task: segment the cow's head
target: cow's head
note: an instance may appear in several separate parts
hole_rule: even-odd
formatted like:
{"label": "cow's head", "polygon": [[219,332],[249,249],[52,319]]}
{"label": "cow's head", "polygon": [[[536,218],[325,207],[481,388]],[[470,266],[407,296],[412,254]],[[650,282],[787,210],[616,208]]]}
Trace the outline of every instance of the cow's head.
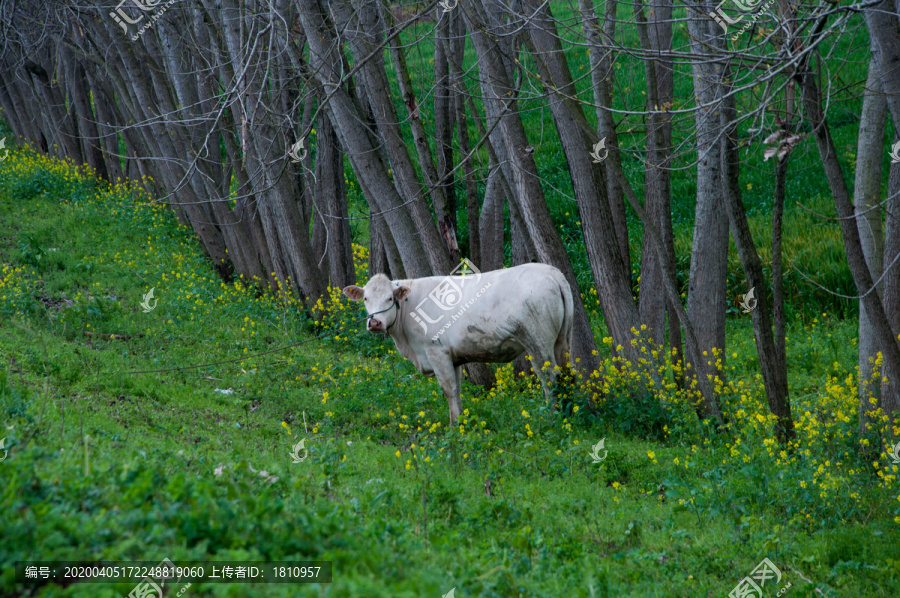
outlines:
{"label": "cow's head", "polygon": [[367,330],[374,333],[385,332],[394,324],[399,316],[399,302],[407,297],[411,291],[408,287],[396,285],[384,274],[377,274],[368,281],[364,288],[354,285],[345,287],[343,291],[346,296],[355,301],[364,300],[365,307],[369,317],[367,324]]}

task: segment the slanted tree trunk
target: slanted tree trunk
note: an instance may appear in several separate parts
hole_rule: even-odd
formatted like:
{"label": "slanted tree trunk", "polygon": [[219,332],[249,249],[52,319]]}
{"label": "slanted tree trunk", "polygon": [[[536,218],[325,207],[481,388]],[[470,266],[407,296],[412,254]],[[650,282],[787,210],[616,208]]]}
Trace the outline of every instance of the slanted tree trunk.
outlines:
{"label": "slanted tree trunk", "polygon": [[[460,253],[455,230],[455,213],[451,212],[449,199],[447,195],[448,187],[452,192],[452,179],[450,186],[445,183],[438,184],[442,176],[434,161],[423,122],[422,116],[406,63],[405,55],[398,36],[391,41],[391,54],[395,71],[398,75],[397,79],[400,89],[400,93],[406,107],[421,168],[424,175],[425,184],[429,188],[438,222],[439,232],[452,267],[459,263]],[[390,11],[382,10],[385,18],[390,19]],[[393,34],[394,28],[392,24],[389,31]],[[439,164],[441,159],[441,152],[439,151]],[[437,147],[440,151],[440,142]]]}
{"label": "slanted tree trunk", "polygon": [[68,86],[68,94],[76,114],[79,139],[82,153],[85,157],[87,163],[94,171],[98,177],[109,180],[109,175],[105,164],[95,117],[91,108],[91,101],[84,68],[79,64],[72,51],[67,49],[62,55],[66,68],[66,82]]}
{"label": "slanted tree trunk", "polygon": [[110,181],[118,181],[124,177],[121,162],[118,129],[120,122],[111,99],[93,82],[93,78],[88,71],[88,81],[96,112],[98,129],[103,155]]}
{"label": "slanted tree trunk", "polygon": [[500,119],[499,125],[491,129],[491,142],[512,191],[510,202],[516,203],[541,262],[556,266],[566,277],[572,287],[575,304],[575,321],[572,346],[573,362],[578,368],[593,372],[599,365],[595,341],[572,266],[550,216],[533,157],[533,148],[529,145],[521,118],[516,111],[515,89],[511,75],[513,70],[510,40],[499,21],[489,20],[485,5],[479,1],[464,12],[479,61],[479,73],[486,114],[489,122]]}
{"label": "slanted tree trunk", "polygon": [[[452,268],[444,240],[439,233],[425,200],[424,189],[410,157],[397,117],[387,78],[383,55],[383,43],[384,24],[379,18],[374,4],[366,0],[355,0],[352,9],[346,0],[333,0],[329,5],[348,40],[352,52],[357,58],[359,73],[357,83],[366,100],[371,107],[379,137],[389,158],[396,187],[408,208],[429,261],[431,270],[435,273],[448,272]],[[440,189],[435,189],[431,198],[439,197]],[[434,200],[435,205],[441,204],[440,200]]]}
{"label": "slanted tree trunk", "polygon": [[[778,362],[768,302],[767,285],[764,277],[762,264],[752,237],[742,198],[739,180],[740,166],[736,139],[737,129],[735,122],[736,112],[734,95],[729,95],[728,83],[723,83],[722,94],[724,98],[721,113],[721,126],[724,133],[721,142],[721,156],[726,208],[732,234],[749,286],[757,290],[758,305],[751,313],[758,356],[770,411],[777,419],[775,428],[776,436],[783,445],[795,436],[788,394],[786,362]],[[730,81],[730,72],[726,69],[723,80]]]}
{"label": "slanted tree trunk", "polygon": [[640,325],[638,311],[632,295],[630,270],[625,267],[617,242],[602,169],[591,157],[592,131],[580,106],[569,98],[576,97],[575,85],[556,30],[556,25],[548,6],[532,0],[523,0],[528,41],[539,73],[544,81],[554,122],[557,128],[572,181],[592,272],[607,326],[616,344],[623,346],[623,352],[635,367],[639,364],[640,350],[630,342]]}
{"label": "slanted tree trunk", "polygon": [[[895,393],[900,385],[900,380],[896,377],[900,372],[900,347],[897,342],[900,326],[893,326],[886,313],[897,314],[896,303],[887,303],[891,288],[885,279],[885,303],[889,309],[884,308],[874,287],[874,281],[868,267],[860,239],[854,208],[837,158],[838,154],[831,135],[827,120],[822,111],[822,104],[817,83],[812,72],[807,65],[801,65],[795,77],[802,91],[802,99],[806,114],[813,128],[813,133],[828,184],[834,199],[848,263],[858,294],[873,328],[875,339],[883,354],[884,374],[890,382],[890,388],[882,390],[882,407],[886,414],[892,414],[900,409],[896,402]],[[892,224],[890,219],[887,226],[890,232]],[[884,77],[881,82],[886,87]],[[886,236],[886,256],[888,243]],[[885,67],[882,63],[882,73]]]}
{"label": "slanted tree trunk", "polygon": [[[343,87],[341,77],[341,64],[336,36],[327,21],[317,0],[298,0],[300,19],[310,45],[310,67],[326,96],[325,106],[338,135],[342,147],[354,149],[348,154],[371,211],[383,215],[387,223],[383,237],[391,236],[404,265],[400,269],[413,278],[428,276],[433,273],[427,253],[420,239],[419,231],[388,173],[389,167],[383,158],[380,145],[365,125],[366,121],[361,102]],[[398,276],[398,271],[392,265],[393,276]],[[387,254],[390,260],[394,254],[388,249]]]}
{"label": "slanted tree trunk", "polygon": [[0,80],[0,107],[2,107],[4,115],[4,120],[7,121],[15,136],[21,139],[23,138],[37,144],[37,136],[32,126],[30,115],[24,113],[19,110],[20,103],[16,102],[12,94],[17,92],[14,87],[8,87],[4,81]]}
{"label": "slanted tree trunk", "polygon": [[61,92],[61,84],[65,84],[65,76],[61,73],[53,73],[53,78],[45,65],[51,63],[48,55],[34,59],[44,58],[45,62],[41,63],[31,60],[27,60],[24,65],[27,72],[30,73],[33,84],[41,101],[41,109],[46,125],[45,131],[53,136],[54,141],[57,145],[56,155],[68,157],[80,165],[84,160],[78,140],[77,129],[71,113],[67,108],[64,96]]}

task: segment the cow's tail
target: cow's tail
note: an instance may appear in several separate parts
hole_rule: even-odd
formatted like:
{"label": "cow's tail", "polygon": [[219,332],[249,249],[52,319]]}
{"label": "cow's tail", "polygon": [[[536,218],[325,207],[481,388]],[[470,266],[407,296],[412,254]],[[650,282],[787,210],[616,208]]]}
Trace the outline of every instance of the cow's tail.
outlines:
{"label": "cow's tail", "polygon": [[555,343],[554,348],[554,354],[557,365],[565,369],[569,362],[569,356],[571,351],[574,317],[574,302],[571,288],[564,276],[560,273],[557,280],[562,298],[564,309],[562,326]]}

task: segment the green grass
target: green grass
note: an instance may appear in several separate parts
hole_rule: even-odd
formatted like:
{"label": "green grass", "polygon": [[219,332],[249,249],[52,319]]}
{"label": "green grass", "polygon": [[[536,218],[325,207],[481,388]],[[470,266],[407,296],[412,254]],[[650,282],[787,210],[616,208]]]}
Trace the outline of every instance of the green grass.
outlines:
{"label": "green grass", "polygon": [[[0,164],[0,429],[10,453],[0,464],[0,563],[4,596],[27,593],[12,580],[11,563],[23,559],[198,560],[333,560],[336,574],[330,587],[194,584],[186,596],[440,596],[456,586],[456,597],[724,596],[766,556],[780,567],[792,596],[892,596],[900,583],[900,559],[895,558],[900,514],[897,468],[878,447],[884,430],[858,436],[855,305],[808,284],[801,271],[834,292],[854,294],[837,226],[800,208],[835,215],[814,148],[805,142],[792,156],[785,224],[789,379],[799,441],[783,453],[773,439],[750,322],[733,311],[726,334],[729,383],[720,390],[723,409],[735,427],[719,436],[700,424],[682,395],[669,388],[666,408],[612,369],[609,346],[600,343],[606,369],[598,387],[564,385],[562,411],[549,410],[535,386],[503,369],[495,390],[464,387],[462,429],[447,430],[447,406],[433,379],[423,378],[385,342],[352,323],[359,309],[337,300],[328,314],[305,314],[296,301],[279,302],[248,281],[226,286],[216,277],[190,231],[138,189],[107,188],[69,166],[20,150]],[[523,116],[548,201],[587,297],[592,281],[566,170],[535,80],[527,80]],[[766,266],[773,173],[757,142],[742,158],[742,184],[753,233]],[[694,203],[693,169],[673,174],[673,213],[681,283],[688,272]],[[849,84],[829,107],[832,129],[847,176],[853,176],[859,86]],[[618,58],[615,105],[622,110],[642,108],[643,65],[624,54]],[[620,127],[627,174],[641,196],[642,121],[629,115]],[[844,83],[864,80],[867,42],[854,34],[838,39],[835,55],[849,58],[838,75]],[[117,596],[129,593],[135,584],[41,586],[38,596]],[[431,74],[433,48],[427,39],[409,48],[410,72]],[[728,297],[747,292],[733,246],[729,260]],[[641,246],[639,222],[629,213],[635,290]],[[347,171],[351,215],[367,213],[354,176]],[[333,330],[327,339],[257,358],[256,354]],[[242,358],[243,362],[145,374],[128,373]],[[588,458],[588,448],[603,437],[609,454],[599,465]],[[584,50],[569,53],[575,76],[587,74]],[[305,438],[310,458],[293,464],[290,447]],[[354,241],[366,243],[367,220],[352,221]],[[148,314],[138,304],[152,286],[158,303]],[[599,342],[605,330],[595,300],[589,301]],[[430,104],[428,79],[416,78],[420,103]],[[566,4],[553,4],[556,17],[577,27]],[[682,117],[675,141],[686,137],[693,118]],[[675,98],[692,97],[684,72]],[[425,22],[409,33],[407,44],[431,28]],[[684,169],[693,157],[689,149],[675,160]],[[470,43],[464,66],[477,68]],[[457,218],[466,247],[463,206]],[[684,31],[676,30],[676,46],[686,43]],[[86,473],[84,436],[90,435]]]}
{"label": "green grass", "polygon": [[[858,438],[853,382],[855,321],[829,317],[793,322],[788,336],[793,404],[801,438],[788,454],[779,455],[762,393],[750,328],[744,319],[729,325],[728,365],[733,382],[722,393],[723,408],[735,425],[730,434],[714,435],[675,394],[665,410],[609,369],[594,390],[578,384],[565,387],[562,412],[549,409],[534,384],[503,369],[492,392],[465,385],[461,429],[446,430],[447,408],[434,380],[423,378],[384,341],[348,324],[359,313],[345,301],[314,320],[292,300],[282,303],[245,281],[229,286],[218,280],[189,230],[137,189],[108,188],[71,166],[19,150],[0,166],[0,425],[10,454],[0,465],[0,565],[5,596],[27,592],[12,580],[11,564],[19,560],[332,560],[336,571],[330,589],[301,585],[254,586],[194,584],[187,594],[217,596],[440,596],[456,586],[456,596],[724,596],[766,556],[781,568],[791,596],[838,595],[892,596],[900,580],[900,561],[893,557],[900,521],[896,469],[883,456],[859,451],[871,440]],[[128,593],[134,584],[40,586],[38,596],[116,596]],[[330,329],[337,322],[333,338],[260,357],[251,356]],[[145,374],[129,373],[242,358],[243,362]],[[603,437],[609,454],[599,465],[588,458],[588,448]],[[293,464],[290,447],[305,438],[310,458]],[[145,314],[138,303],[152,286],[159,303]]]}

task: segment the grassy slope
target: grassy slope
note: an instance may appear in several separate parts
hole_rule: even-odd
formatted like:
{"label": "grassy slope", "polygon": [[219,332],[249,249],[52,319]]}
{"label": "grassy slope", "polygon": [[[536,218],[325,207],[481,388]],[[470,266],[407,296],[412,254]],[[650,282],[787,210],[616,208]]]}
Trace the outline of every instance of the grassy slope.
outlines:
{"label": "grassy slope", "polygon": [[[725,594],[766,555],[781,567],[795,597],[815,594],[790,566],[833,595],[886,596],[897,585],[900,563],[889,556],[897,538],[896,480],[880,478],[854,455],[854,390],[822,376],[832,358],[825,334],[833,335],[836,374],[853,368],[852,323],[818,322],[790,339],[796,376],[802,355],[819,350],[820,358],[807,356],[811,393],[795,400],[803,441],[790,457],[774,453],[758,383],[724,390],[726,410],[742,431],[739,439],[711,436],[682,404],[665,420],[653,419],[647,398],[635,397],[612,374],[595,410],[573,390],[579,413],[547,411],[538,390],[502,371],[499,387],[489,394],[466,387],[464,429],[445,432],[446,406],[435,385],[356,324],[327,341],[252,359],[249,354],[307,337],[313,328],[296,305],[258,296],[246,285],[223,285],[204,261],[193,238],[164,208],[137,206],[149,199],[121,188],[108,191],[66,165],[19,151],[0,166],[0,355],[0,424],[11,453],[0,465],[0,548],[4,593],[17,594],[8,565],[19,559],[201,560],[206,559],[331,559],[336,575],[328,593],[310,586],[192,586],[189,593],[216,595],[438,596],[456,586],[456,596],[688,596]],[[41,596],[111,596],[130,591],[131,584],[41,588]],[[754,371],[746,328],[733,332],[735,379]],[[151,374],[124,373],[241,357],[242,363]],[[609,458],[592,464],[586,448],[604,436]],[[305,437],[311,458],[293,465],[290,447]],[[137,303],[154,286],[158,307],[145,315]],[[342,302],[330,321],[346,322],[356,315]],[[83,436],[90,435],[90,473],[85,472]],[[106,340],[88,333],[132,335],[124,340]]]}
{"label": "grassy slope", "polygon": [[[333,559],[337,573],[327,596],[438,596],[456,586],[456,596],[723,596],[766,555],[783,569],[791,597],[817,595],[800,573],[829,595],[890,596],[900,581],[900,562],[892,556],[900,522],[896,473],[883,454],[858,457],[856,428],[854,321],[833,319],[853,310],[789,273],[791,391],[801,441],[789,455],[772,443],[748,321],[729,319],[728,364],[734,384],[723,390],[724,409],[741,430],[737,437],[714,437],[698,424],[686,404],[675,402],[666,419],[611,372],[598,396],[576,387],[566,413],[547,411],[537,391],[505,374],[492,394],[466,387],[464,430],[443,431],[447,408],[433,380],[423,379],[386,344],[351,327],[333,339],[253,359],[248,356],[320,331],[299,309],[217,281],[191,237],[164,209],[136,208],[127,190],[106,191],[63,165],[19,153],[0,165],[0,289],[0,432],[11,452],[0,465],[0,560],[5,594],[18,594],[7,565],[21,558],[149,560],[252,559]],[[785,226],[786,258],[833,290],[850,292],[835,224],[822,222],[795,206],[795,201],[826,215],[833,211],[812,147],[794,153]],[[543,141],[549,116],[536,99],[525,116],[550,206],[587,290],[590,277],[559,148]],[[772,171],[756,150],[744,163],[745,198],[757,242],[766,243]],[[674,215],[682,270],[686,268],[691,236],[692,184],[690,169],[673,179]],[[832,126],[849,173],[853,171],[856,103],[842,98],[831,106]],[[192,586],[189,594],[325,596],[314,586]],[[640,106],[641,66],[623,55],[616,70],[618,107]],[[43,587],[38,594],[108,596],[126,594],[134,585]],[[858,81],[866,58],[863,41],[852,37],[838,55],[851,57],[840,76]],[[244,363],[154,374],[124,374],[124,370],[153,369],[231,359],[245,354]],[[429,73],[431,50],[427,41],[410,49],[410,69]],[[641,122],[623,122],[623,147],[641,150]],[[311,453],[307,462],[292,464],[289,448],[304,437]],[[592,464],[586,448],[605,436],[608,459]],[[745,291],[736,257],[729,273],[729,296]],[[137,303],[152,286],[159,304],[144,314]],[[352,313],[342,302],[330,322],[348,323]],[[353,213],[361,212],[361,199],[348,172]],[[586,55],[571,55],[575,75],[585,74]],[[85,474],[83,438],[90,434],[90,474]],[[140,335],[104,341],[95,332]],[[641,239],[634,234],[632,254],[636,269]],[[640,162],[625,160],[635,182]],[[560,4],[558,18],[573,18]]]}

